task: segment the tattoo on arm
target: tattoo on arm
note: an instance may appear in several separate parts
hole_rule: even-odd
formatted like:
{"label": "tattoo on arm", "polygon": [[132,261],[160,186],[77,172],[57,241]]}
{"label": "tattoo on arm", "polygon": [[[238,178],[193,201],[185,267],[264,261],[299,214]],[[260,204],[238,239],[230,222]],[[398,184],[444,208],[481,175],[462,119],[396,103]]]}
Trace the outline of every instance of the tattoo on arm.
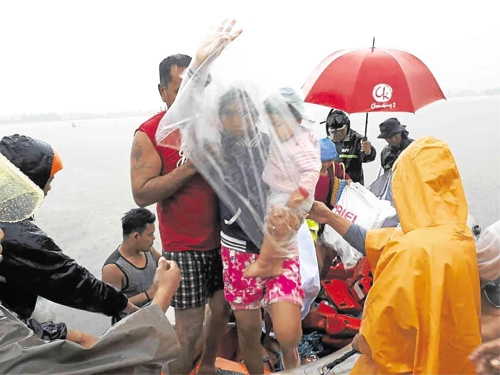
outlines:
{"label": "tattoo on arm", "polygon": [[146,168],[151,168],[151,163],[145,162],[140,160],[144,153],[142,148],[138,141],[136,140],[135,140],[132,147],[131,157],[132,161],[132,168],[135,170],[140,170]]}
{"label": "tattoo on arm", "polygon": [[133,160],[137,162],[139,161],[143,154],[143,151],[141,146],[137,140],[134,140],[132,151],[131,155]]}

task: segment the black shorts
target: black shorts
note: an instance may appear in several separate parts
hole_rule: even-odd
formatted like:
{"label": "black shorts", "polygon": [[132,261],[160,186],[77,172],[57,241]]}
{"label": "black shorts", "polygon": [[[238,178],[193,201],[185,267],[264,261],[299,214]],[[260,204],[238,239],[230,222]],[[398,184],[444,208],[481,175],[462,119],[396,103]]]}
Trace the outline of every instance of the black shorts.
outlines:
{"label": "black shorts", "polygon": [[200,307],[207,304],[208,298],[212,297],[215,292],[223,289],[222,264],[220,253],[220,248],[209,251],[199,251],[163,252],[163,256],[168,260],[177,262],[182,277],[179,287],[172,300],[171,306],[177,309],[187,309]]}

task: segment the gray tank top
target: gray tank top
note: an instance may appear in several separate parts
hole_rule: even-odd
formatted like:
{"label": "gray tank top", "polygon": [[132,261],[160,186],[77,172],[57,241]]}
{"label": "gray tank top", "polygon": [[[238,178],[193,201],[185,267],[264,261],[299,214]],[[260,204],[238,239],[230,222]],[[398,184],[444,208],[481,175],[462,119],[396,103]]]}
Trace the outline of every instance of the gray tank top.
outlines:
{"label": "gray tank top", "polygon": [[145,267],[141,268],[136,267],[122,256],[117,248],[106,261],[104,265],[111,264],[115,264],[124,273],[126,280],[126,286],[121,290],[128,298],[147,291],[152,284],[157,267],[155,258],[152,252],[150,251],[145,252],[146,258],[146,263]]}

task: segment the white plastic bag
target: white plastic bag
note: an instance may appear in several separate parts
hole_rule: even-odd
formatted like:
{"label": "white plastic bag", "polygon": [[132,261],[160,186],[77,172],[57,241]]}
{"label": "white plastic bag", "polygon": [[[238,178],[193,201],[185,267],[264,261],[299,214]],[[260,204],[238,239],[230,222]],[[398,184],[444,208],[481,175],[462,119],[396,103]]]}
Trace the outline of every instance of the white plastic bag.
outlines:
{"label": "white plastic bag", "polygon": [[[352,222],[368,230],[372,229],[381,228],[386,220],[396,215],[396,210],[391,205],[389,201],[377,199],[375,195],[359,183],[352,183],[344,189],[340,198],[333,211]],[[327,225],[323,234],[323,242],[328,246],[336,250],[343,262],[346,269],[353,268],[363,256],[362,254],[347,243],[334,229]]]}
{"label": "white plastic bag", "polygon": [[301,311],[301,316],[303,320],[308,313],[311,305],[316,298],[321,288],[318,264],[315,246],[312,236],[306,221],[305,220],[299,229],[298,234],[298,240],[299,256],[301,281],[305,296],[303,300],[303,305]]}

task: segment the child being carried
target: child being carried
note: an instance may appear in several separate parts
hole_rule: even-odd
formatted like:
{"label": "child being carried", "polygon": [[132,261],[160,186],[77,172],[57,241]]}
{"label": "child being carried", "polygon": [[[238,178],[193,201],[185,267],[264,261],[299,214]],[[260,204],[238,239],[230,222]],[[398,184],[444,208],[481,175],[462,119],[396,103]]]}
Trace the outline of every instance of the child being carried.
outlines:
{"label": "child being carried", "polygon": [[[303,102],[296,92],[290,88],[281,88],[278,93],[271,96],[264,103],[266,111],[272,126],[273,135],[269,153],[269,157],[263,173],[263,180],[271,187],[267,202],[267,218],[273,208],[284,208],[292,211],[290,213],[303,220],[310,209],[314,200],[314,193],[321,167],[319,144],[317,140],[309,130],[301,125],[304,115],[304,107]],[[264,230],[264,238],[258,259],[245,270],[245,277],[274,277],[283,273],[282,265],[285,259],[298,256],[297,234],[297,230],[290,228],[289,234],[278,238]]]}

